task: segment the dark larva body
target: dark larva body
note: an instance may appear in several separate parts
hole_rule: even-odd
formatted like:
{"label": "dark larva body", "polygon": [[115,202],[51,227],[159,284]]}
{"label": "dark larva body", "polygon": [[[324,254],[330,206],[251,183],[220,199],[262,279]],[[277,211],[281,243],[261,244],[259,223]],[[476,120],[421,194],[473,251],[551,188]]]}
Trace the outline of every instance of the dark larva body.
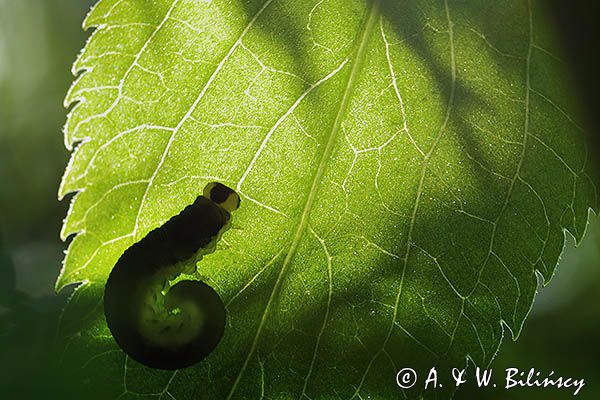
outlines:
{"label": "dark larva body", "polygon": [[130,357],[147,366],[163,369],[178,369],[192,365],[206,357],[217,345],[224,332],[225,320],[225,308],[217,293],[204,282],[181,280],[171,286],[171,282],[184,272],[193,272],[196,261],[205,254],[212,252],[219,237],[229,226],[230,212],[208,197],[199,196],[194,203],[126,250],[113,268],[105,286],[104,307],[107,324],[117,343]]}

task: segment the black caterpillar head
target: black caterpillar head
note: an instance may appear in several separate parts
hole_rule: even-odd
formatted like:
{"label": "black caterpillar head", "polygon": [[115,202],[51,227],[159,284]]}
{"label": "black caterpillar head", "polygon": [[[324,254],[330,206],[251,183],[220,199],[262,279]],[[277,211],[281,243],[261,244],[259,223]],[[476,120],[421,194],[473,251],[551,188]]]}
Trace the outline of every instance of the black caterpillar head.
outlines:
{"label": "black caterpillar head", "polygon": [[221,207],[229,212],[237,210],[240,204],[240,198],[238,194],[233,190],[222,184],[217,182],[212,182],[205,186],[203,193],[203,196],[209,199]]}

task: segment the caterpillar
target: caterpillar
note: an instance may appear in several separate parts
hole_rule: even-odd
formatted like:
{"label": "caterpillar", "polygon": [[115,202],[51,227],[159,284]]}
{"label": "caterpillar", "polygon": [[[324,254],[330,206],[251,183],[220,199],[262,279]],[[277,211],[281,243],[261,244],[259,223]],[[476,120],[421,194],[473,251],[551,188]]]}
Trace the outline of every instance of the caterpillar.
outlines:
{"label": "caterpillar", "polygon": [[220,183],[213,182],[208,184],[194,202],[164,224],[148,233],[145,237],[124,251],[111,271],[106,283],[104,293],[104,314],[109,329],[116,342],[128,356],[144,365],[159,369],[172,370],[188,367],[204,359],[217,345],[224,333],[226,313],[224,305],[218,294],[205,282],[178,279],[180,274],[192,274],[196,269],[196,263],[206,254],[213,252],[220,237],[230,227],[231,213],[240,206],[240,198],[236,192]]}

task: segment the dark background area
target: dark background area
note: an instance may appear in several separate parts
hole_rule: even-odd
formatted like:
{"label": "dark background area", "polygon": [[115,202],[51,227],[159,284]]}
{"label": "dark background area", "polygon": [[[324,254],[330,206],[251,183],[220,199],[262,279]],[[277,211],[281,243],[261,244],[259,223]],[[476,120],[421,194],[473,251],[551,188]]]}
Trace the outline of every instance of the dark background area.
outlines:
{"label": "dark background area", "polygon": [[71,66],[88,35],[80,29],[83,19],[93,0],[0,0],[0,372],[0,398],[29,398],[23,394],[23,388],[31,389],[46,387],[51,379],[47,369],[59,314],[68,297],[68,291],[55,296],[54,283],[59,271],[66,246],[59,238],[62,221],[67,211],[69,201],[57,202],[58,186],[69,156],[64,146],[61,133],[66,114],[63,103],[66,92],[72,81]]}
{"label": "dark background area", "polygon": [[598,74],[600,70],[599,44],[600,36],[600,2],[595,1],[577,0],[568,1],[562,0],[545,0],[549,5],[563,49],[564,59],[569,63],[573,79],[577,87],[590,135],[590,139],[597,154],[600,149],[600,114],[599,110],[600,102],[598,95],[600,88],[600,80]]}
{"label": "dark background area", "polygon": [[[44,386],[52,379],[47,367],[59,313],[67,299],[68,291],[55,296],[54,282],[59,271],[66,246],[59,238],[60,229],[69,201],[57,202],[58,186],[69,156],[64,146],[61,133],[66,113],[62,101],[72,80],[71,65],[88,36],[81,28],[81,23],[93,0],[0,0],[0,369],[0,399],[14,388]],[[554,369],[557,375],[586,378],[586,386],[577,397],[584,399],[600,398],[600,261],[600,218],[594,217],[582,246],[576,250],[569,234],[565,251],[551,285],[541,289],[531,314],[518,341],[512,342],[508,332],[498,357],[492,365],[497,373],[511,366],[524,369],[535,368],[545,374]],[[600,154],[599,65],[598,48],[600,11],[596,2],[547,0],[553,11],[563,46],[563,58],[568,61],[583,106],[589,132],[596,154]],[[512,389],[482,390],[467,386],[456,395],[460,399],[568,399],[573,394],[568,390]]]}

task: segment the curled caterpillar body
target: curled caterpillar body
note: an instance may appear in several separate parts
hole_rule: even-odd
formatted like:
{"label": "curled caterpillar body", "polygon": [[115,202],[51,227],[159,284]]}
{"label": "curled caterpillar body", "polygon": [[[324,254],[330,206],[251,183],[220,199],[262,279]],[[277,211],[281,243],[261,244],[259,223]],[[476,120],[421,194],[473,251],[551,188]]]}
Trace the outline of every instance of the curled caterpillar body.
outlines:
{"label": "curled caterpillar body", "polygon": [[182,273],[194,272],[196,263],[204,255],[213,251],[220,236],[230,225],[230,213],[239,207],[239,196],[232,190],[218,183],[211,183],[205,188],[204,193],[180,213],[127,249],[116,263],[106,283],[104,295],[104,310],[107,324],[116,342],[132,358],[149,367],[172,370],[190,366],[202,360],[216,347],[224,332],[226,314],[224,305],[217,293],[206,282],[181,280],[172,285],[173,281]]}

